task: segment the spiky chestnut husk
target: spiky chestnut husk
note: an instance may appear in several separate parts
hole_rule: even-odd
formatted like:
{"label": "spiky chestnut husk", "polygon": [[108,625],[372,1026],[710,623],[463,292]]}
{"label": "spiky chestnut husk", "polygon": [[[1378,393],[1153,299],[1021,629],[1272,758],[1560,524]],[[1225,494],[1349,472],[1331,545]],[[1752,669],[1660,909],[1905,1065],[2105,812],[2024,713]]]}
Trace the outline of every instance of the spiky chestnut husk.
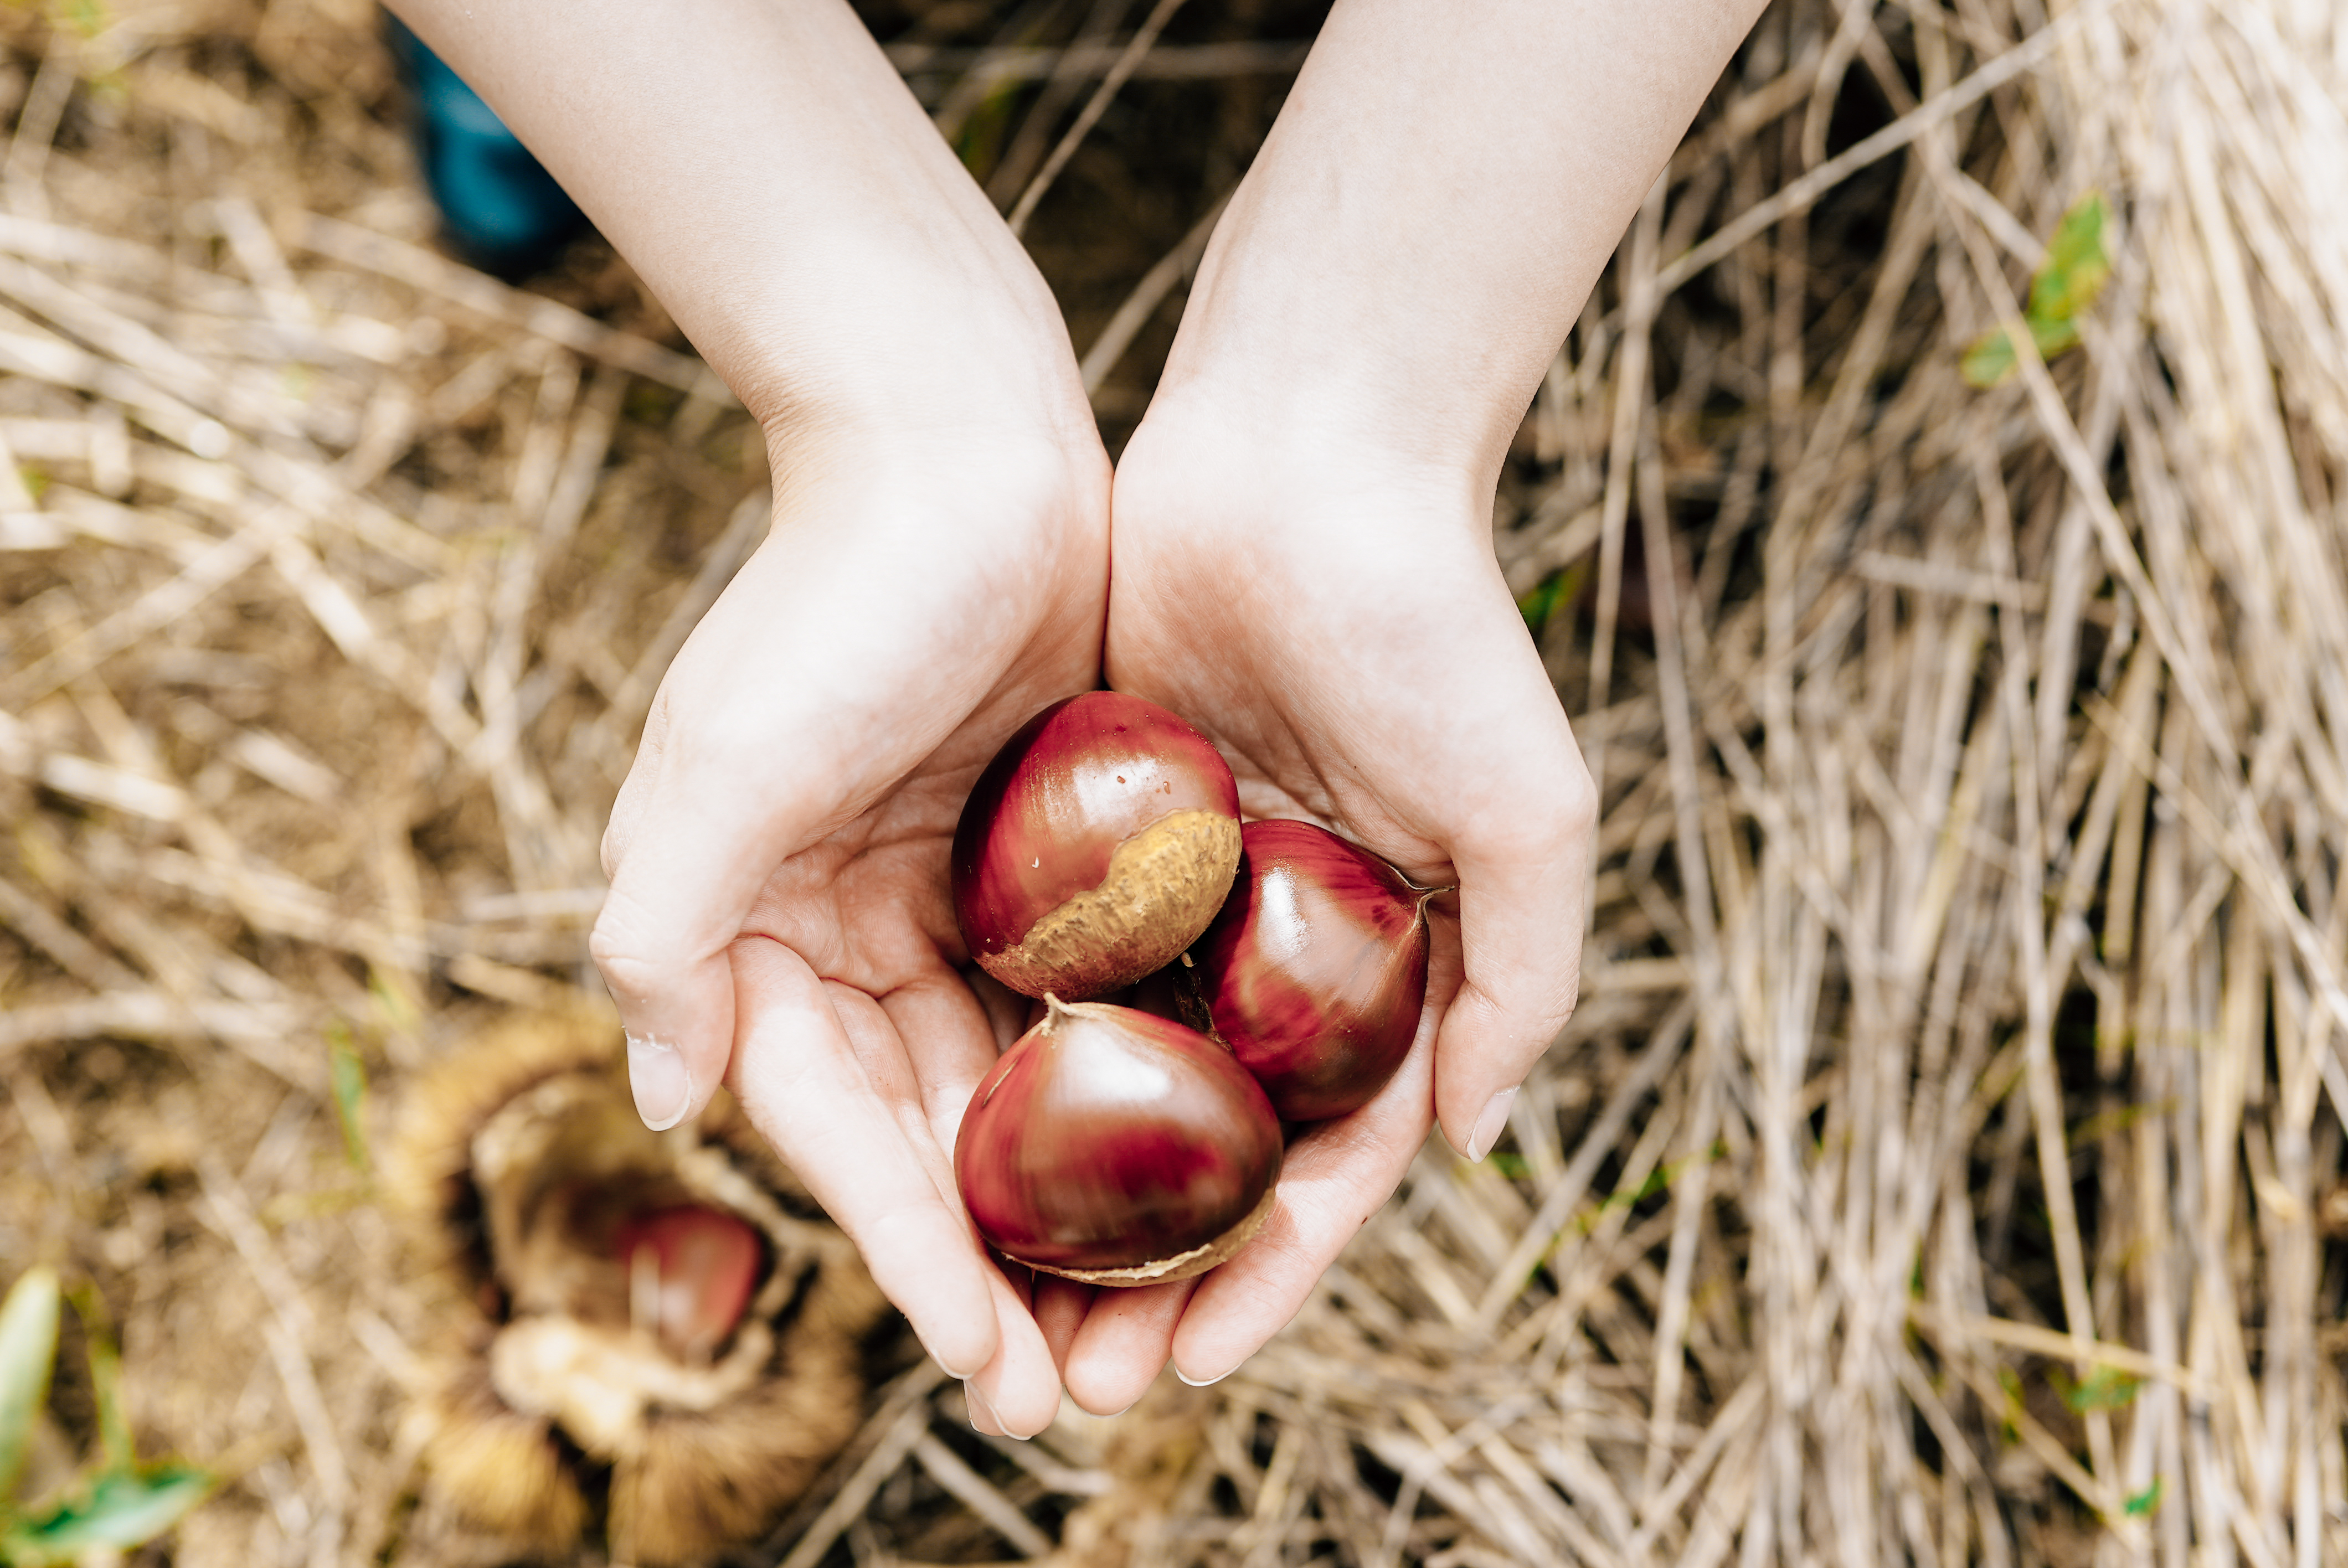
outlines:
{"label": "spiky chestnut husk", "polygon": [[425,1368],[412,1410],[432,1491],[447,1505],[448,1528],[500,1537],[505,1558],[572,1559],[588,1534],[605,1534],[644,1568],[683,1568],[757,1542],[852,1438],[862,1415],[869,1332],[891,1315],[857,1253],[724,1089],[693,1123],[656,1135],[644,1130],[629,1092],[618,1020],[602,1008],[510,1017],[408,1080],[386,1176],[405,1244],[403,1287],[414,1293],[425,1330],[417,1346]]}
{"label": "spiky chestnut husk", "polygon": [[1416,887],[1383,859],[1310,823],[1271,819],[1245,825],[1241,869],[1227,904],[1193,950],[1192,982],[1216,1034],[1263,1086],[1277,1112],[1286,1120],[1309,1122],[1344,1115],[1368,1102],[1397,1070],[1415,1038],[1424,1007],[1428,948],[1426,907],[1435,891]]}
{"label": "spiky chestnut husk", "polygon": [[1014,1262],[1086,1283],[1126,1286],[1186,1278],[1222,1263],[1251,1240],[1269,1214],[1283,1146],[1279,1122],[1261,1088],[1224,1048],[1172,1020],[1105,1003],[1063,1003],[1053,996],[1045,1018],[1006,1051],[977,1088],[956,1140],[957,1184],[974,1224],[987,1242]]}
{"label": "spiky chestnut husk", "polygon": [[1159,969],[1189,946],[1213,917],[1231,886],[1240,849],[1237,789],[1229,767],[1206,737],[1167,710],[1120,692],[1097,692],[1064,700],[1035,714],[996,754],[974,785],[958,824],[951,857],[952,895],[958,925],[974,960],[1009,989],[1037,998],[1049,992],[1072,1000],[1099,997]]}

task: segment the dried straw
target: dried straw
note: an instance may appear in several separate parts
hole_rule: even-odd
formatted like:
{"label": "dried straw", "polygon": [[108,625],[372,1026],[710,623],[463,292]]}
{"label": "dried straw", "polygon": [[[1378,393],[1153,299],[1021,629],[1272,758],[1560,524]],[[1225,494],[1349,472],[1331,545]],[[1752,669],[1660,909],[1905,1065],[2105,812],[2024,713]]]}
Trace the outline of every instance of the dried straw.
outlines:
{"label": "dried straw", "polygon": [[[1284,1336],[1213,1391],[1167,1389],[1113,1423],[1068,1416],[1032,1447],[976,1440],[932,1378],[904,1381],[760,1563],[969,1561],[1058,1551],[1069,1563],[2033,1563],[2348,1560],[2343,1311],[2348,977],[2348,21],[2296,0],[1787,2],[1767,15],[1653,194],[1529,415],[1496,514],[1495,548],[1516,589],[1575,574],[1541,644],[1605,791],[1584,1003],[1481,1168],[1431,1145]],[[580,985],[600,825],[660,671],[763,524],[755,435],[623,270],[590,251],[536,292],[514,292],[434,255],[357,0],[249,5],[115,5],[92,28],[9,12],[0,182],[0,784],[15,830],[0,850],[0,1259],[63,1258],[113,1302],[144,1441],[231,1463],[239,1479],[180,1532],[184,1562],[467,1561],[463,1535],[425,1506],[393,1413],[421,1328],[385,1256],[366,1173],[343,1163],[328,1040],[343,1040],[386,1087],[489,1012]],[[1293,36],[1113,5],[927,12],[892,47],[951,135],[1038,83],[997,167],[1072,306],[1105,420],[1139,396],[1211,213],[1296,55]],[[1966,346],[2017,315],[2060,214],[2090,190],[2110,202],[2113,277],[2072,351],[1982,392],[1957,373]],[[1225,141],[1178,200],[1115,106],[1221,94]],[[1143,253],[1074,244],[1110,167],[1166,209]]]}

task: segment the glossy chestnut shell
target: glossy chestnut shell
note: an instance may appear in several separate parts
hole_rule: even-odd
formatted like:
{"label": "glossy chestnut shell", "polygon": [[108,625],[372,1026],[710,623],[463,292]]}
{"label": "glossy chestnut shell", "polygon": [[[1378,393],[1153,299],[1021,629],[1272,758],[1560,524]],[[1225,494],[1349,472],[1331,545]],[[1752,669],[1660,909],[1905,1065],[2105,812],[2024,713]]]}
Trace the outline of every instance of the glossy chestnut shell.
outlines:
{"label": "glossy chestnut shell", "polygon": [[1003,1055],[974,1093],[956,1139],[954,1161],[958,1187],[978,1232],[1007,1258],[1045,1271],[1096,1284],[1142,1285],[1201,1274],[1240,1250],[1268,1216],[1282,1152],[1282,1128],[1262,1090],[1226,1049],[1176,1021],[1105,1003],[1064,1004],[1050,997],[1046,1017]]}
{"label": "glossy chestnut shell", "polygon": [[736,1327],[757,1283],[766,1254],[757,1232],[739,1216],[708,1206],[685,1204],[635,1214],[618,1227],[613,1245],[628,1280],[632,1322],[655,1331],[672,1348],[690,1358],[704,1358]]}
{"label": "glossy chestnut shell", "polygon": [[974,785],[959,821],[951,856],[951,888],[957,923],[974,960],[1010,989],[1083,1000],[1132,983],[1174,959],[1213,918],[1231,884],[1240,845],[1236,785],[1227,764],[1204,735],[1163,708],[1121,692],[1097,692],[1063,700],[1033,717],[996,754]]}
{"label": "glossy chestnut shell", "polygon": [[1271,819],[1245,825],[1241,870],[1227,905],[1192,951],[1194,984],[1217,1034],[1257,1079],[1283,1119],[1307,1122],[1344,1115],[1367,1102],[1393,1077],[1416,1036],[1424,1005],[1428,948],[1426,905],[1434,893],[1415,886],[1383,859],[1310,823]]}

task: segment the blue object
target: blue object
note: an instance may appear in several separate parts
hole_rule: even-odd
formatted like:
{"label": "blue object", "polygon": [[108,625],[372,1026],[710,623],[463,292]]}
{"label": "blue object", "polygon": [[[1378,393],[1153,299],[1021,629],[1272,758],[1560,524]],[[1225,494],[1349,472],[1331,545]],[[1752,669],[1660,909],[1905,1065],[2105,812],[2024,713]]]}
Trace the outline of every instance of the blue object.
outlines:
{"label": "blue object", "polygon": [[386,15],[389,40],[410,97],[410,128],[425,183],[441,216],[444,244],[468,264],[510,281],[541,271],[554,261],[569,241],[590,227],[584,214],[493,111],[460,77],[398,20]]}

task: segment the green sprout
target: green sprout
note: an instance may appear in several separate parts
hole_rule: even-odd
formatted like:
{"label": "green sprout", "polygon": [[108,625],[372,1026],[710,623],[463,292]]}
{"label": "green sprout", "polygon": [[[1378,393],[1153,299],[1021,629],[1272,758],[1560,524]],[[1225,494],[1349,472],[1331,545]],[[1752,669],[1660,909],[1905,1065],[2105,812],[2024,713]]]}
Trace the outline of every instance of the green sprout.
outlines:
{"label": "green sprout", "polygon": [[1025,86],[1016,77],[1006,76],[994,86],[965,120],[955,143],[956,155],[973,177],[983,178],[999,158]]}
{"label": "green sprout", "polygon": [[1560,607],[1570,605],[1579,595],[1586,572],[1586,561],[1578,562],[1550,574],[1518,599],[1518,606],[1532,636],[1538,641],[1550,618]]}
{"label": "green sprout", "polygon": [[78,1562],[94,1553],[138,1547],[170,1528],[214,1490],[219,1479],[209,1471],[175,1461],[139,1462],[122,1401],[119,1357],[94,1290],[76,1291],[73,1301],[84,1322],[99,1419],[101,1456],[57,1495],[30,1507],[16,1497],[17,1485],[47,1393],[57,1351],[63,1293],[56,1271],[41,1266],[21,1275],[0,1307],[0,1564],[29,1568]]}
{"label": "green sprout", "polygon": [[[2108,210],[2101,194],[2091,191],[2075,201],[2064,216],[2033,279],[2024,320],[2043,361],[2080,343],[2076,321],[2091,307],[2110,277],[2110,262],[2102,240]],[[2013,377],[2018,367],[2016,349],[2002,326],[1979,337],[1964,354],[1961,371],[1969,384],[1987,390]]]}
{"label": "green sprout", "polygon": [[2075,1413],[2124,1408],[2132,1401],[2144,1380],[2110,1366],[2099,1363],[2092,1368],[2085,1378],[2074,1382],[2056,1369],[2049,1378],[2067,1408]]}
{"label": "green sprout", "polygon": [[367,1086],[366,1069],[348,1028],[336,1022],[328,1031],[329,1068],[332,1098],[348,1163],[356,1171],[366,1172],[370,1163],[364,1122]]}

